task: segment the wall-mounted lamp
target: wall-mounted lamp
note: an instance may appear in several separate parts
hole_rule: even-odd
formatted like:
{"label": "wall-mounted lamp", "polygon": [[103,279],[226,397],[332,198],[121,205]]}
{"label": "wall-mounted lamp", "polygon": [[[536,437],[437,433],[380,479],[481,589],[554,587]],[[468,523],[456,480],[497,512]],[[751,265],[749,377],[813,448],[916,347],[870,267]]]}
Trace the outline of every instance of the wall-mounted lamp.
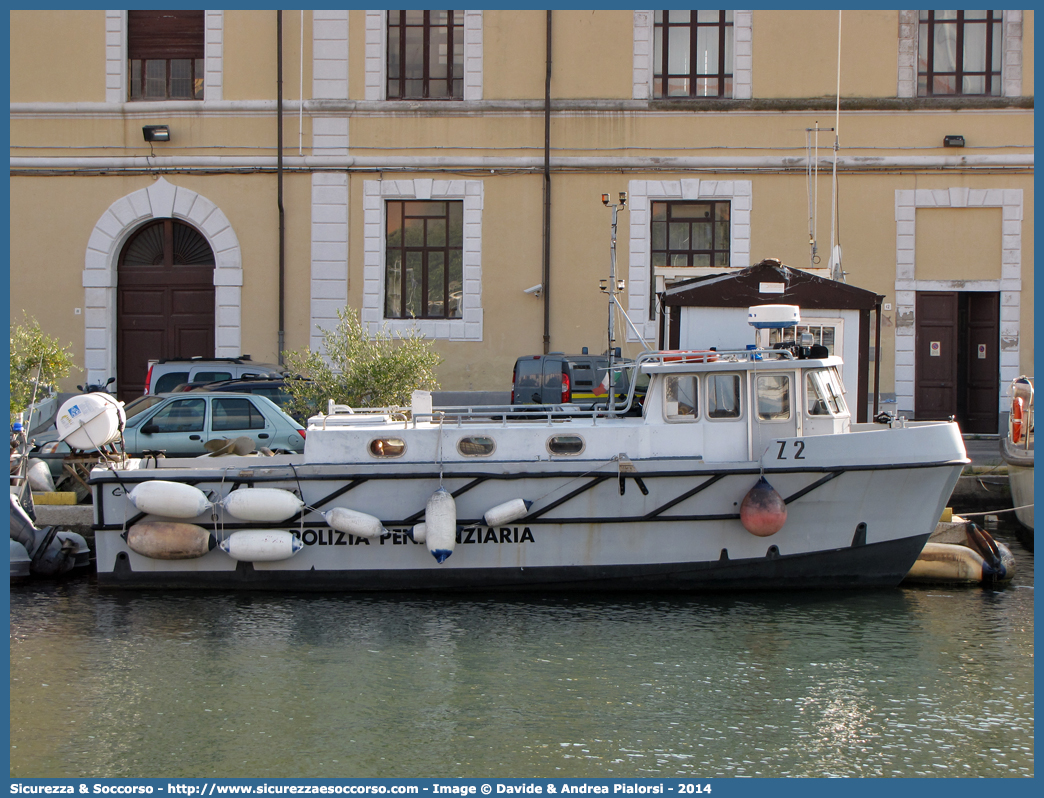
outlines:
{"label": "wall-mounted lamp", "polygon": [[170,141],[170,131],[168,125],[147,125],[142,128],[144,140],[148,142],[166,142]]}
{"label": "wall-mounted lamp", "polygon": [[965,147],[965,142],[964,137],[960,135],[946,135],[944,138],[944,147]]}

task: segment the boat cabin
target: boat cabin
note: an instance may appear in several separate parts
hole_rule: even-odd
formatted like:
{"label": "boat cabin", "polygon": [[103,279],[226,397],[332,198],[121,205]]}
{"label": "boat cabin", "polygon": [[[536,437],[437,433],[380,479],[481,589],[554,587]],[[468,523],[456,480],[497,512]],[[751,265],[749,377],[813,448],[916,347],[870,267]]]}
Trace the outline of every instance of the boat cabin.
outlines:
{"label": "boat cabin", "polygon": [[639,417],[629,412],[635,391],[619,406],[590,410],[564,405],[539,408],[499,407],[431,409],[429,392],[416,391],[410,414],[390,408],[367,412],[331,405],[330,413],[310,419],[304,459],[309,463],[359,462],[463,462],[594,460],[609,460],[627,451],[640,458],[693,457],[710,462],[757,462],[774,440],[849,432],[851,420],[839,371],[841,357],[809,357],[810,347],[795,346],[788,349],[645,353],[632,366],[650,379]]}

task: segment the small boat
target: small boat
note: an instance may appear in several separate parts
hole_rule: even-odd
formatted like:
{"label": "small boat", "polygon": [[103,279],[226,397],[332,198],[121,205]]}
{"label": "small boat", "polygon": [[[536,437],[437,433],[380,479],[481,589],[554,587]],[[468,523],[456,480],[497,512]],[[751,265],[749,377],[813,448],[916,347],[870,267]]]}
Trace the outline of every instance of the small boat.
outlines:
{"label": "small boat", "polygon": [[1034,470],[1033,415],[1033,379],[1021,376],[1012,381],[1010,389],[1011,405],[1007,434],[1001,437],[1001,455],[1007,469],[1015,515],[1021,525],[1033,531],[1033,508],[1034,502],[1033,479]]}
{"label": "small boat", "polygon": [[954,516],[950,522],[940,522],[902,584],[1001,585],[1011,582],[1016,572],[1016,562],[1011,552],[1003,542],[995,540],[986,530],[967,520]]}
{"label": "small boat", "polygon": [[50,526],[39,528],[20,503],[16,495],[10,493],[11,581],[23,581],[32,576],[50,577],[89,570],[90,565],[90,551],[82,535]]}
{"label": "small boat", "polygon": [[[694,591],[876,587],[899,585],[922,552],[968,459],[957,424],[890,419],[855,424],[844,397],[840,359],[799,341],[764,349],[746,347],[689,357],[683,352],[647,352],[632,360],[629,395],[590,410],[567,405],[433,408],[430,392],[416,391],[409,408],[356,409],[335,405],[309,420],[304,452],[263,459],[234,455],[219,459],[118,459],[92,472],[98,580],[102,587],[373,591],[448,591],[493,590],[540,594],[550,591]],[[151,557],[128,545],[126,530],[171,522],[191,525],[202,543],[190,557]],[[749,312],[754,325],[795,324],[800,310],[791,306],[758,306]],[[133,503],[150,483],[177,506]],[[649,378],[640,413],[632,412],[637,378]]]}
{"label": "small boat", "polygon": [[12,584],[24,582],[38,576],[51,577],[86,571],[90,568],[90,550],[83,535],[51,526],[37,527],[32,489],[54,491],[54,486],[46,464],[30,457],[24,427],[20,422],[12,426],[11,480],[10,493],[10,580]]}

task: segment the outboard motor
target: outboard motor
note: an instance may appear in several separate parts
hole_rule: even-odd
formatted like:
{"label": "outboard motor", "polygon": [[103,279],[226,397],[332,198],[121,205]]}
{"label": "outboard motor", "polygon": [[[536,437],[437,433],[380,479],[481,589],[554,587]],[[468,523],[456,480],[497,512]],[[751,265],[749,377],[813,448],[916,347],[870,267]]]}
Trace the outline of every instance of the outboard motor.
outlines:
{"label": "outboard motor", "polygon": [[54,576],[64,574],[79,565],[87,565],[89,561],[89,549],[82,535],[67,531],[59,531],[55,526],[49,526],[42,529],[37,528],[18,502],[15,496],[11,493],[10,530],[11,539],[22,545],[31,559],[30,570],[33,575]]}

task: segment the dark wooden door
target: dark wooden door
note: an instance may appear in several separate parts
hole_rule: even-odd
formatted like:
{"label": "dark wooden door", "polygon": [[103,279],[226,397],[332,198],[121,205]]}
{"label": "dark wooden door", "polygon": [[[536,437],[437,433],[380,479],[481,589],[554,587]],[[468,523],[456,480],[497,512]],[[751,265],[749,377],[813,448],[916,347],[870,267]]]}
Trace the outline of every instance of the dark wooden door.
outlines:
{"label": "dark wooden door", "polygon": [[958,406],[957,415],[963,431],[971,433],[994,434],[998,433],[999,417],[999,292],[969,292],[960,294],[958,314],[962,340],[958,370]]}
{"label": "dark wooden door", "polygon": [[999,362],[999,294],[995,292],[918,292],[916,308],[916,397],[916,419],[933,420],[955,417],[964,433],[996,434],[998,430]]}
{"label": "dark wooden door", "polygon": [[916,298],[915,387],[915,417],[919,420],[933,420],[946,419],[957,414],[957,345],[958,305],[957,292],[918,292]]}
{"label": "dark wooden door", "polygon": [[200,233],[191,227],[173,219],[162,219],[145,226],[130,239],[121,253],[118,269],[117,302],[117,372],[118,396],[125,401],[140,395],[144,390],[148,359],[213,357],[215,320],[213,275],[214,257],[210,246]]}

